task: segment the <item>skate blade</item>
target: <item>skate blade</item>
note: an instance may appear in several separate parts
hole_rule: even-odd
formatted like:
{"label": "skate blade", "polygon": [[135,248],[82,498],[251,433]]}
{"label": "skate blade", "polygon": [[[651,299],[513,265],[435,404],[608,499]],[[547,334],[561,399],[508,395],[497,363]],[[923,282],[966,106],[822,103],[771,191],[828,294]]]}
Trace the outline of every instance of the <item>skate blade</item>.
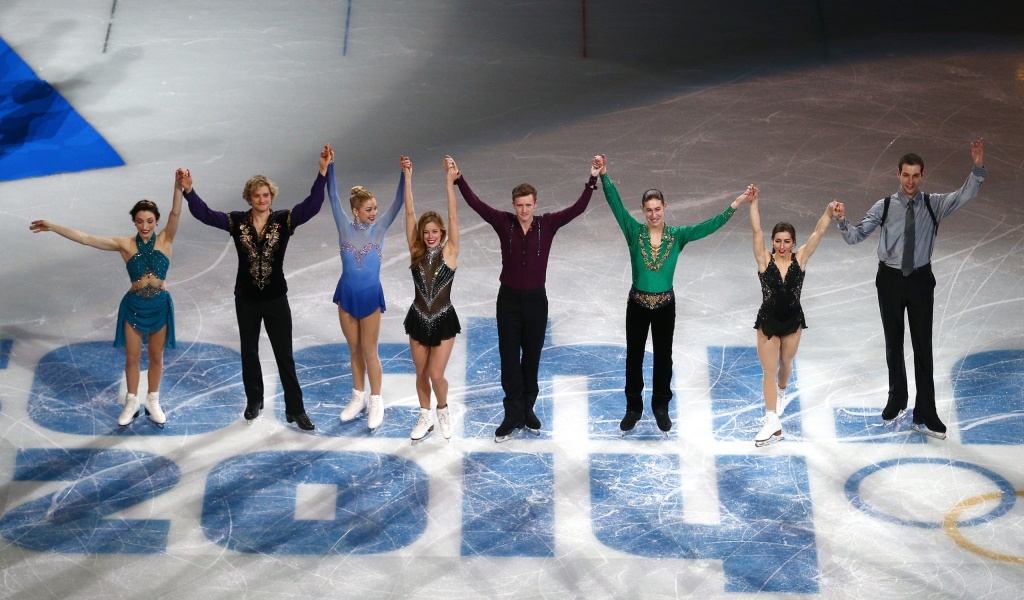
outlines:
{"label": "skate blade", "polygon": [[137,411],[136,412],[128,423],[122,425],[122,424],[118,423],[119,426],[123,428],[127,427],[133,423],[138,417],[140,413],[141,412]]}
{"label": "skate blade", "polygon": [[920,424],[912,424],[910,428],[912,430],[934,438],[940,440],[946,440],[946,433],[938,432],[931,430],[925,426]]}
{"label": "skate blade", "polygon": [[415,446],[419,444],[425,440],[430,437],[433,431],[433,427],[431,427],[421,438],[415,439],[410,438],[411,445]]}
{"label": "skate blade", "polygon": [[151,423],[162,429],[164,428],[166,421],[162,422],[158,422],[153,419],[152,415],[148,409],[146,409],[145,414]]}
{"label": "skate blade", "polygon": [[494,439],[495,443],[502,443],[516,437],[521,433],[521,429],[517,428],[508,434],[504,436],[495,436]]}
{"label": "skate blade", "polygon": [[784,439],[784,437],[780,434],[774,434],[766,440],[761,441],[755,440],[755,447],[764,447],[775,443]]}
{"label": "skate blade", "polygon": [[541,435],[541,431],[539,428],[537,429],[526,427],[526,431],[534,435],[539,437]]}
{"label": "skate blade", "polygon": [[348,419],[346,419],[340,415],[339,414],[339,419],[341,423],[347,423],[355,420],[363,416],[365,412],[361,412]]}
{"label": "skate blade", "polygon": [[887,420],[883,419],[883,427],[892,427],[896,425],[905,418],[906,414],[906,409],[902,409],[893,419]]}

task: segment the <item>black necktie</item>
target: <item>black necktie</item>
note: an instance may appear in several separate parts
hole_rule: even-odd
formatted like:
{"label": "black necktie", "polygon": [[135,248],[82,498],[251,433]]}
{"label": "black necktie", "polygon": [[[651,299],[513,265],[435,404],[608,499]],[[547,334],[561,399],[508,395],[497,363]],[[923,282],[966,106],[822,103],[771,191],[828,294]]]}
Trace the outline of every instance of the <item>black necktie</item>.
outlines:
{"label": "black necktie", "polygon": [[914,214],[914,201],[913,199],[908,202],[906,214],[904,233],[904,242],[901,269],[904,276],[908,276],[914,271],[915,265],[915,238],[916,226]]}

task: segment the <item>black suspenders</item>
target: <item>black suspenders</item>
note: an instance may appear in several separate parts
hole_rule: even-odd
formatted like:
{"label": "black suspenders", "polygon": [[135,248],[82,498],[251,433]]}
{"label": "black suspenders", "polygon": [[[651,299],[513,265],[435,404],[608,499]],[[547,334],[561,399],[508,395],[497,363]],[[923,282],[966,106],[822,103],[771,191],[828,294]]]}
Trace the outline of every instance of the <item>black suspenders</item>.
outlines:
{"label": "black suspenders", "polygon": [[[934,229],[934,234],[937,235],[938,223],[936,216],[930,202],[929,194],[923,194],[925,204],[932,221]],[[880,226],[884,224],[887,217],[892,196],[885,197],[884,201],[883,212],[881,217]]]}

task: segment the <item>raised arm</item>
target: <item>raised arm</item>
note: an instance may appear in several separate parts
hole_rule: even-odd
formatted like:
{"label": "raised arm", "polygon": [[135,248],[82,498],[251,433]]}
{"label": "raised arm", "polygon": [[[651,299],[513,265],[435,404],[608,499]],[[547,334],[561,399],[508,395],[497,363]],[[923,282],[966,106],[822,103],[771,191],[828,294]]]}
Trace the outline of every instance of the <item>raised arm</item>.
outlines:
{"label": "raised arm", "polygon": [[460,175],[458,168],[451,156],[446,156],[445,161],[448,216],[448,240],[445,247],[450,268],[455,267],[460,249],[460,238],[458,216],[458,204],[455,192],[454,182]]}
{"label": "raised arm", "polygon": [[838,200],[834,200],[828,204],[823,214],[817,223],[814,230],[805,244],[798,249],[795,255],[801,268],[806,270],[807,263],[815,251],[822,237],[828,229],[829,223],[835,215],[835,209],[838,204]]}
{"label": "raised arm", "polygon": [[977,194],[987,175],[987,170],[984,166],[984,142],[983,138],[970,143],[974,167],[961,188],[954,192],[943,194],[931,194],[930,198],[938,220],[942,219],[971,201]]}
{"label": "raised arm", "polygon": [[203,223],[226,231],[230,231],[230,227],[228,214],[210,209],[194,190],[193,183],[193,178],[188,169],[178,169],[176,176],[177,183],[183,188],[185,200],[188,202],[190,213],[198,220]]}
{"label": "raised arm", "polygon": [[126,255],[129,250],[129,238],[107,238],[90,235],[76,230],[43,220],[37,220],[30,223],[30,230],[34,233],[50,231],[75,242],[102,250],[111,251],[120,251]]}
{"label": "raised arm", "polygon": [[334,163],[332,163],[328,166],[326,187],[334,218],[340,237],[347,229],[347,216],[342,206],[338,193]]}
{"label": "raised arm", "polygon": [[616,188],[607,174],[607,160],[606,155],[602,154],[594,157],[594,166],[598,166],[604,193],[607,202],[620,228],[627,240],[633,239],[639,226],[639,222],[633,218],[623,204]]}
{"label": "raised arm", "polygon": [[182,186],[176,173],[173,193],[172,208],[164,228],[160,235],[164,236],[165,241],[169,244],[173,243],[180,220],[183,194],[182,190]]}
{"label": "raised arm", "polygon": [[406,156],[402,155],[400,158],[400,165],[406,182],[404,196],[405,220],[406,235],[409,248],[411,253],[418,236],[417,225],[417,218],[415,213],[412,189],[412,167],[411,160]]}
{"label": "raised arm", "polygon": [[472,190],[460,171],[457,179],[455,183],[464,199],[470,207],[482,218],[497,230],[508,227],[505,213],[490,206],[481,201]]}
{"label": "raised arm", "polygon": [[318,174],[311,188],[310,195],[300,203],[291,209],[291,226],[292,230],[312,219],[321,210],[325,197],[326,174],[334,159],[334,154],[329,144],[326,144],[320,154]]}
{"label": "raised arm", "polygon": [[387,230],[391,225],[403,207],[406,196],[406,191],[407,184],[404,169],[400,175],[400,181],[393,202],[380,218],[379,226],[382,232]]}
{"label": "raised arm", "polygon": [[584,188],[580,196],[574,204],[564,209],[547,214],[550,223],[556,230],[584,213],[592,197],[593,192],[597,187],[596,183],[602,164],[593,159],[590,170],[590,177]]}
{"label": "raised arm", "polygon": [[759,200],[758,189],[751,184],[738,200],[744,196],[750,196],[749,200],[750,204],[750,218],[753,240],[753,250],[759,273],[764,272],[767,268],[769,254],[765,245],[763,232],[760,221],[759,208]]}
{"label": "raised arm", "polygon": [[716,216],[696,225],[678,227],[679,233],[677,244],[681,246],[687,243],[701,239],[715,232],[726,224],[741,204],[751,201],[751,198],[744,194],[739,197],[735,200],[729,206]]}

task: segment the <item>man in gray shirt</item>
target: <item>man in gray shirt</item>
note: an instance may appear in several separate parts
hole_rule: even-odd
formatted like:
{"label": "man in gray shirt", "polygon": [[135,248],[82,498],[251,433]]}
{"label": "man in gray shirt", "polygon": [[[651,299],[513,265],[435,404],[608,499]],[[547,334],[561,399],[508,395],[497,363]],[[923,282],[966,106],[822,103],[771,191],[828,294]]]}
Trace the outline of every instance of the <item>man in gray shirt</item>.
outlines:
{"label": "man in gray shirt", "polygon": [[904,311],[908,316],[913,353],[917,392],[912,429],[939,439],[946,439],[946,427],[936,414],[932,350],[932,330],[935,280],[930,263],[939,223],[976,196],[986,176],[983,158],[983,138],[970,144],[974,167],[963,186],[955,192],[943,194],[924,194],[919,190],[925,174],[923,159],[914,153],[906,154],[899,160],[897,172],[901,188],[896,194],[878,201],[870,208],[860,223],[854,226],[845,219],[845,206],[840,202],[835,209],[839,230],[848,244],[856,244],[866,239],[880,225],[881,231],[877,251],[879,262],[876,285],[885,341],[889,383],[888,400],[882,415],[883,422],[889,426],[904,416],[909,397],[904,359]]}

